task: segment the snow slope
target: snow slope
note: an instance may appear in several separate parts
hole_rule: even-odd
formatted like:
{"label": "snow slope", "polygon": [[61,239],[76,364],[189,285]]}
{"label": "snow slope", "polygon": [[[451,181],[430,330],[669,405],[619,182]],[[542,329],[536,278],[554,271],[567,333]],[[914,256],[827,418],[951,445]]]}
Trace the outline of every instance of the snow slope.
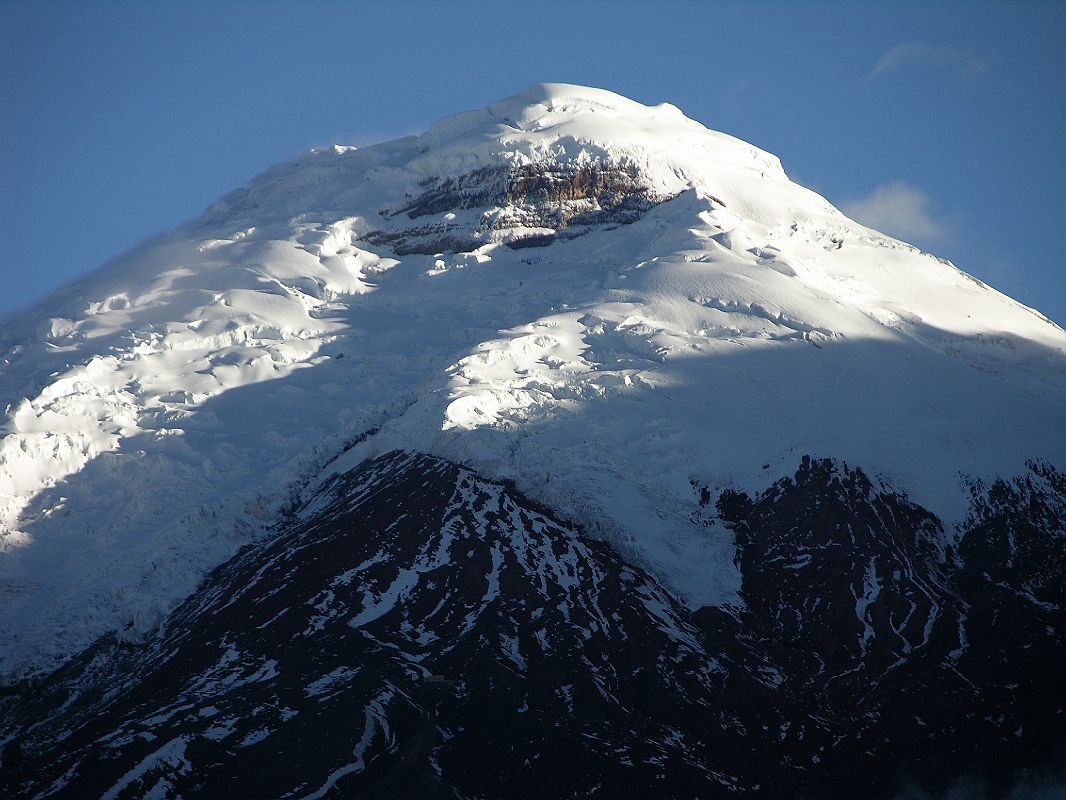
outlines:
{"label": "snow slope", "polygon": [[[1066,332],[944,261],[850,221],[819,196],[789,181],[777,158],[735,138],[707,130],[670,105],[647,107],[605,91],[551,83],[440,122],[424,134],[362,149],[334,146],[273,168],[174,231],[130,252],[1,326],[0,396],[6,415],[0,454],[0,673],[46,669],[108,630],[137,638],[242,544],[265,533],[301,494],[334,471],[399,447],[430,452],[518,482],[518,488],[637,557],[694,606],[734,601],[738,584],[731,536],[693,520],[692,479],[712,488],[755,489],[793,470],[803,454],[843,459],[907,492],[951,526],[968,508],[962,476],[1016,475],[1032,457],[1066,467]],[[583,183],[600,172],[611,175],[598,195]],[[473,249],[454,253],[433,244],[462,240]],[[535,196],[514,187],[563,186]]]}

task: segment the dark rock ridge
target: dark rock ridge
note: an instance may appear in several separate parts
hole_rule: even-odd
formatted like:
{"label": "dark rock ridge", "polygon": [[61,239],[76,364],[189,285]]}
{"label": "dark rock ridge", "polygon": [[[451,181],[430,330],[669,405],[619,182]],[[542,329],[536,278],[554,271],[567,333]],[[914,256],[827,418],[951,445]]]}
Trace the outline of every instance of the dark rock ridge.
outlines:
{"label": "dark rock ridge", "polygon": [[[991,797],[1062,759],[1066,715],[1066,624],[1061,607],[1066,481],[1049,465],[1034,464],[1028,476],[974,488],[974,510],[953,550],[936,517],[855,468],[806,457],[796,474],[755,497],[725,491],[714,506],[735,532],[744,606],[689,611],[647,573],[506,486],[484,480],[468,469],[422,454],[390,453],[336,479],[272,540],[249,547],[216,571],[172,614],[156,639],[138,647],[104,639],[51,676],[14,687],[0,701],[0,795],[6,797],[643,797],[888,798],[914,786],[941,794],[960,776],[977,776]],[[709,515],[713,497],[695,482],[694,513]]]}
{"label": "dark rock ridge", "polygon": [[[1064,756],[1066,709],[1066,613],[1060,604],[1039,599],[1030,590],[1035,562],[1061,564],[1066,542],[1066,488],[1061,474],[1045,464],[1031,464],[1031,473],[1012,482],[999,481],[988,491],[974,485],[974,512],[962,527],[957,552],[945,543],[939,520],[901,494],[874,484],[862,471],[805,457],[794,478],[779,481],[757,498],[726,492],[716,506],[736,532],[744,609],[701,608],[694,616],[709,638],[709,649],[753,669],[781,705],[784,696],[795,709],[817,710],[815,726],[792,725],[781,731],[778,749],[783,756],[818,743],[809,767],[811,780],[835,797],[894,797],[907,786],[918,785],[934,792],[946,791],[961,775],[976,776],[991,798],[1006,790],[1019,775]],[[1055,585],[1061,596],[1062,571]]]}
{"label": "dark rock ridge", "polygon": [[390,246],[399,256],[412,253],[465,252],[495,240],[513,247],[544,246],[559,238],[574,238],[597,226],[630,224],[644,215],[650,208],[668,199],[648,188],[635,164],[595,161],[585,164],[534,163],[516,166],[501,165],[484,167],[457,177],[427,179],[423,185],[424,191],[399,208],[381,212],[389,221],[402,215],[412,220],[458,212],[480,210],[473,221],[440,219],[405,227],[396,225],[371,232],[364,237],[370,244]]}

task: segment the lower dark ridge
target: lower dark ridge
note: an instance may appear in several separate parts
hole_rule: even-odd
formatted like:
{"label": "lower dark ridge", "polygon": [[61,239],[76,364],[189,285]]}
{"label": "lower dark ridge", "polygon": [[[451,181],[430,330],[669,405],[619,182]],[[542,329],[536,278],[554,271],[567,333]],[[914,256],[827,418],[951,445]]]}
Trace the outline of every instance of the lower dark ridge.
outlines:
{"label": "lower dark ridge", "polygon": [[[942,546],[945,537],[935,516],[853,468],[805,458],[798,472],[756,497],[726,491],[715,507],[735,532],[744,606],[688,610],[649,575],[507,487],[433,456],[395,452],[369,462],[335,481],[276,539],[249,547],[214,572],[170,617],[156,638],[137,647],[106,638],[46,678],[16,685],[0,699],[0,797],[643,797],[888,798],[943,795],[963,784],[982,797],[1003,796],[1019,785],[1035,789],[1066,756],[1066,651],[1062,578],[1066,559],[1066,479],[1048,465],[1036,464],[1020,479],[973,486],[974,504],[956,551]],[[694,514],[709,514],[712,496],[695,482]]]}

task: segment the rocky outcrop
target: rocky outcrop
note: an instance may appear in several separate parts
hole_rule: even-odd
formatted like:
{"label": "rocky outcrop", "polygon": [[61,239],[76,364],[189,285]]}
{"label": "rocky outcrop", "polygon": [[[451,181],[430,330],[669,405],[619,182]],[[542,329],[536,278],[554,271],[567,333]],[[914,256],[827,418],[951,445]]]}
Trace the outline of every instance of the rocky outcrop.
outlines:
{"label": "rocky outcrop", "polygon": [[[372,244],[389,246],[398,254],[470,251],[489,242],[502,242],[514,247],[543,246],[558,238],[574,238],[597,226],[631,224],[654,206],[670,198],[651,191],[634,164],[592,161],[586,164],[534,163],[516,166],[503,165],[484,167],[457,177],[425,180],[422,192],[401,207],[383,211],[381,216],[393,223],[363,237]],[[407,227],[396,223],[397,218],[416,220],[437,216],[445,217]],[[456,220],[456,212],[481,211]]]}
{"label": "rocky outcrop", "polygon": [[719,513],[735,530],[744,608],[700,610],[695,618],[710,638],[710,651],[722,649],[772,691],[777,705],[786,697],[793,708],[818,713],[781,731],[782,753],[817,742],[798,796],[894,797],[911,785],[944,792],[962,775],[971,776],[993,798],[1023,776],[1054,763],[1066,742],[1058,728],[1066,711],[1060,676],[1066,673],[1066,615],[1061,605],[1047,601],[1063,584],[1050,579],[1066,544],[1063,476],[1048,465],[1033,464],[1029,475],[990,487],[974,486],[974,513],[957,533],[958,551],[946,546],[939,520],[903,495],[872,481],[861,470],[805,457],[799,470],[755,498],[727,491],[717,501]]}
{"label": "rocky outcrop", "polygon": [[[735,741],[719,695],[723,673],[681,606],[644,572],[626,564],[606,544],[586,541],[503,485],[487,482],[461,467],[426,456],[395,453],[365,465],[336,484],[304,522],[265,546],[252,547],[211,575],[201,589],[172,615],[159,639],[140,649],[105,641],[49,679],[6,702],[3,796],[26,797],[54,790],[58,796],[142,797],[150,793],[187,796],[564,797],[602,793],[615,797],[639,785],[661,796],[683,786],[692,794],[749,781],[758,761],[718,752],[717,743]],[[729,763],[743,766],[744,774],[730,774]]]}
{"label": "rocky outcrop", "polygon": [[907,497],[842,464],[805,458],[797,472],[755,497],[728,491],[717,498],[695,481],[694,511],[705,518],[713,508],[735,533],[743,605],[690,611],[645,572],[513,490],[439,458],[397,451],[364,464],[325,487],[271,540],[250,546],[215,572],[173,613],[156,639],[138,646],[105,639],[46,679],[13,687],[0,701],[0,792],[5,797],[329,797],[636,797],[895,798],[911,786],[939,795],[963,775],[982,782],[990,798],[1062,757],[1066,625],[1052,573],[1063,544],[1064,479],[1049,465],[1035,465],[1028,476],[975,489],[974,512],[951,549],[938,520]]}

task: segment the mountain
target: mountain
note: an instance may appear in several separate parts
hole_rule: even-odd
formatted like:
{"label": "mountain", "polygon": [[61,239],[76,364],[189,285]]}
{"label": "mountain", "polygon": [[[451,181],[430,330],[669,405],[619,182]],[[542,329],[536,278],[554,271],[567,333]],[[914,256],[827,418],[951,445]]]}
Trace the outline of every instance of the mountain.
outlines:
{"label": "mountain", "polygon": [[424,134],[366,148],[330,147],[273,168],[172,232],[148,242],[2,325],[0,393],[7,415],[0,459],[0,663],[4,796],[232,796],[234,791],[271,796],[603,796],[895,797],[912,788],[937,793],[972,779],[991,795],[1038,776],[1063,757],[1066,507],[1066,331],[944,261],[847,219],[823,198],[789,181],[776,157],[686,118],[672,105],[647,107],[601,90],[552,83],[438,123]]}

